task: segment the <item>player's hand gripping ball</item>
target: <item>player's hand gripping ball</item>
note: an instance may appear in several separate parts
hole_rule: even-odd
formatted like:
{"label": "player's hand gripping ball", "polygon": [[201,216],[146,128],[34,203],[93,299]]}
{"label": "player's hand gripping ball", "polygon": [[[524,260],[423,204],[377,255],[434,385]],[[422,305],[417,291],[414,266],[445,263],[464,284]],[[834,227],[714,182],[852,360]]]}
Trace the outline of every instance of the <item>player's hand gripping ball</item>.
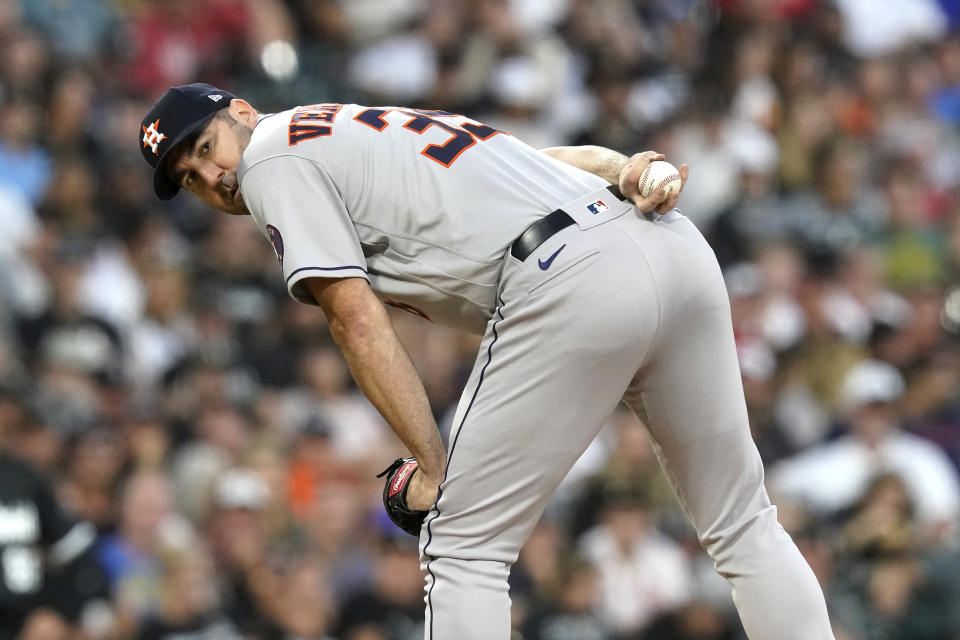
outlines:
{"label": "player's hand gripping ball", "polygon": [[647,198],[651,196],[657,188],[662,188],[664,192],[663,198],[657,204],[666,201],[673,192],[681,190],[682,184],[681,176],[677,168],[667,161],[657,160],[650,163],[642,173],[638,183],[639,192],[642,197]]}
{"label": "player's hand gripping ball", "polygon": [[411,479],[418,470],[418,463],[414,457],[396,459],[387,469],[377,475],[378,478],[386,476],[386,481],[383,492],[383,501],[387,514],[395,524],[408,533],[415,536],[419,536],[421,528],[428,511],[410,510],[407,504],[406,497]]}

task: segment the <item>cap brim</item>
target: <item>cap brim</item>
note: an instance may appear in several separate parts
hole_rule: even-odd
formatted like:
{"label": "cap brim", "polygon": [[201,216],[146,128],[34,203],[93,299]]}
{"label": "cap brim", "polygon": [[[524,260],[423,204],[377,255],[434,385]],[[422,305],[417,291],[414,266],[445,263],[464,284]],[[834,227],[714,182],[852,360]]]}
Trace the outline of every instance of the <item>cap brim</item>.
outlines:
{"label": "cap brim", "polygon": [[156,196],[163,201],[170,200],[180,192],[180,186],[171,179],[167,171],[167,161],[171,155],[181,142],[195,132],[206,126],[219,111],[215,111],[181,131],[168,147],[166,152],[162,155],[156,165],[154,173],[154,188]]}

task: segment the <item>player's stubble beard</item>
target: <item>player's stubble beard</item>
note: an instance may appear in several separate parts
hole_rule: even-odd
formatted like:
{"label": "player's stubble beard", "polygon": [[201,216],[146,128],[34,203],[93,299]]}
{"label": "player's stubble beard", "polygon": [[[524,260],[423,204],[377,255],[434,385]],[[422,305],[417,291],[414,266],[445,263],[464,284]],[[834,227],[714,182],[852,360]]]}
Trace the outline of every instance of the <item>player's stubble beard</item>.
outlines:
{"label": "player's stubble beard", "polygon": [[[232,133],[236,136],[236,140],[238,152],[238,163],[244,152],[248,146],[252,137],[253,128],[234,119],[228,112],[224,111],[222,116],[229,124]],[[234,209],[225,212],[233,215],[251,215],[242,197],[242,193],[238,187],[233,199]],[[234,180],[237,180],[237,166],[231,170]]]}

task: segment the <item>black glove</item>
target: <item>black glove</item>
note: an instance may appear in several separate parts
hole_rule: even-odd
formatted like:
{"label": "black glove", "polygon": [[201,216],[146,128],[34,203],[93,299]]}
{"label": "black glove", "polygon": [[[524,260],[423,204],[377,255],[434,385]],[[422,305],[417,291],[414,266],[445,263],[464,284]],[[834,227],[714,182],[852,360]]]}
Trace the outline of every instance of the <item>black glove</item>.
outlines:
{"label": "black glove", "polygon": [[377,475],[378,478],[387,476],[383,492],[383,501],[387,514],[394,523],[406,532],[418,537],[428,511],[409,510],[406,500],[406,495],[410,481],[418,469],[418,463],[414,457],[396,459],[387,469]]}

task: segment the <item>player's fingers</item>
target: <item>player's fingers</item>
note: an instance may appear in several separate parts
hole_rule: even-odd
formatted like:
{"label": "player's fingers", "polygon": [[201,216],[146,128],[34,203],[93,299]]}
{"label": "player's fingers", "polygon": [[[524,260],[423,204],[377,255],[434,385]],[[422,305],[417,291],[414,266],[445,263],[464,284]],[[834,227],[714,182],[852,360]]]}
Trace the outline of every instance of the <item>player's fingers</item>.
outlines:
{"label": "player's fingers", "polygon": [[427,478],[418,469],[411,478],[406,497],[408,507],[413,510],[418,511],[425,511],[430,509],[436,499],[439,481],[432,481]]}
{"label": "player's fingers", "polygon": [[660,205],[656,208],[656,212],[662,215],[667,213],[675,208],[680,195],[678,190],[671,193],[669,197]]}
{"label": "player's fingers", "polygon": [[657,188],[651,195],[645,198],[638,194],[636,197],[632,198],[638,209],[644,212],[652,211],[656,209],[658,204],[664,197],[664,188]]}
{"label": "player's fingers", "polygon": [[648,150],[633,155],[628,162],[633,163],[642,163],[641,170],[648,164],[656,160],[661,160],[665,159],[665,156],[653,150]]}
{"label": "player's fingers", "polygon": [[646,151],[633,155],[622,168],[619,175],[618,185],[623,196],[635,201],[640,197],[639,188],[639,181],[642,173],[651,162],[664,159],[664,156],[654,151]]}
{"label": "player's fingers", "polygon": [[680,167],[679,172],[681,179],[681,184],[680,189],[671,193],[665,202],[656,208],[656,212],[659,214],[665,214],[676,208],[681,193],[685,185],[687,177],[689,174],[689,166],[684,164]]}

